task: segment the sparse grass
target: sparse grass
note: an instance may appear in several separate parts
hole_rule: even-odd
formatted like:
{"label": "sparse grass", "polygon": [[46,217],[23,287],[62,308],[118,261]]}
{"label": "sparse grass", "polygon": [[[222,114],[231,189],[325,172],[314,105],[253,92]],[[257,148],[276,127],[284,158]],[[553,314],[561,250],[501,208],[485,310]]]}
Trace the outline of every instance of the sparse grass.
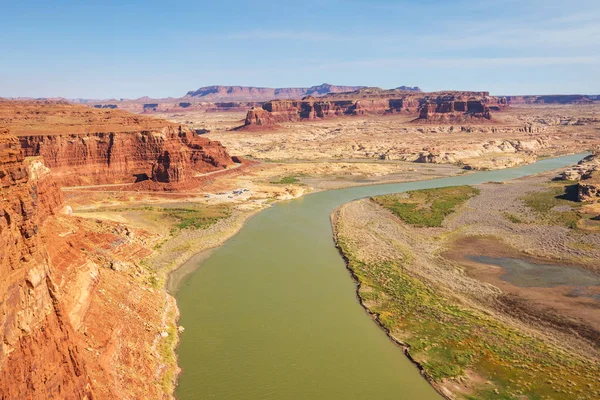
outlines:
{"label": "sparse grass", "polygon": [[172,208],[163,210],[166,216],[177,221],[173,228],[176,230],[191,229],[205,229],[216,223],[219,219],[228,217],[230,214],[230,209],[226,206],[212,206],[214,207],[196,208]]}
{"label": "sparse grass", "polygon": [[[165,338],[161,338],[158,346],[158,352],[162,362],[165,366],[164,371],[161,377],[160,384],[163,389],[164,393],[173,393],[174,388],[173,386],[175,375],[177,368],[177,360],[175,354],[175,350],[178,340],[177,325],[173,322],[169,322],[168,326],[165,330],[169,335]],[[175,321],[175,314],[171,312],[166,321]]]}
{"label": "sparse grass", "polygon": [[550,225],[560,225],[565,226],[571,229],[576,229],[578,221],[582,218],[579,208],[582,204],[576,201],[577,186],[575,182],[563,181],[549,184],[548,190],[540,191],[531,193],[523,197],[523,201],[530,209],[534,211],[540,220]]}
{"label": "sparse grass", "polygon": [[405,194],[395,194],[373,197],[372,200],[378,204],[388,209],[405,222],[412,225],[420,227],[437,227],[441,226],[444,219],[469,199],[479,193],[479,190],[470,186],[458,186],[456,187],[440,188],[406,192]]}
{"label": "sparse grass", "polygon": [[524,221],[516,215],[511,213],[506,212],[504,215],[506,219],[513,223],[524,223]]}
{"label": "sparse grass", "polygon": [[286,177],[282,177],[280,180],[276,181],[272,181],[269,183],[276,184],[294,184],[299,182],[299,179],[295,176],[284,176]]}
{"label": "sparse grass", "polygon": [[343,237],[338,239],[338,246],[348,259],[348,265],[361,283],[360,296],[378,316],[379,322],[396,337],[409,345],[411,354],[423,367],[427,375],[434,381],[439,382],[464,376],[469,369],[492,383],[476,388],[476,393],[463,396],[469,399],[511,399],[516,398],[539,399],[596,399],[600,384],[597,379],[600,369],[594,362],[581,359],[546,343],[475,309],[468,308],[450,294],[408,274],[401,262],[364,263],[354,255],[354,251]]}

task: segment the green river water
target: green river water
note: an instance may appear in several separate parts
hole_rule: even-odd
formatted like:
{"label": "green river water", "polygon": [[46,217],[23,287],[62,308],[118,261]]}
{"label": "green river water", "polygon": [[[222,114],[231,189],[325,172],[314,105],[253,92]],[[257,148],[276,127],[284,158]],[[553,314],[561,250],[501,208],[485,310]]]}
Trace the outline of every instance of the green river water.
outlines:
{"label": "green river water", "polygon": [[334,244],[329,216],[336,207],[355,199],[410,190],[508,180],[574,164],[586,155],[582,154],[544,160],[518,168],[476,173],[455,177],[407,183],[357,187],[316,193],[295,200],[279,203],[251,218],[239,233],[201,262],[191,260],[200,266],[185,278],[175,294],[181,312],[180,325],[185,327],[178,350],[179,363],[183,370],[176,391],[177,399],[271,400],[330,399],[441,399],[402,352],[369,317],[357,301],[354,282]]}

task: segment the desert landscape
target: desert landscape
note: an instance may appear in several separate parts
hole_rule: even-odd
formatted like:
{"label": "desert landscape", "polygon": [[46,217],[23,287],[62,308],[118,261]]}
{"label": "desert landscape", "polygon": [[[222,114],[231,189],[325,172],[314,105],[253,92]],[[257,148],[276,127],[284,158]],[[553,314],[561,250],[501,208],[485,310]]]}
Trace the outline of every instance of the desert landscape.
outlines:
{"label": "desert landscape", "polygon": [[[395,111],[375,109],[347,115],[302,118],[294,116],[256,127],[243,112],[200,111],[134,114],[55,101],[0,101],[0,120],[4,129],[4,244],[3,263],[11,280],[5,282],[3,396],[10,397],[25,390],[21,383],[29,382],[32,397],[164,398],[172,395],[179,369],[174,351],[183,328],[177,324],[179,313],[172,294],[195,268],[169,278],[169,273],[193,257],[196,261],[239,231],[249,217],[277,202],[325,190],[448,177],[527,164],[541,159],[597,149],[600,104],[505,104],[490,117],[456,114],[423,118],[420,109]],[[362,302],[395,339],[410,346],[411,356],[442,394],[451,398],[504,390],[508,395],[544,392],[551,397],[594,398],[598,393],[596,374],[598,337],[596,263],[598,246],[596,158],[563,172],[561,181],[548,182],[557,172],[506,183],[475,186],[476,194],[436,228],[415,228],[386,214],[390,200],[363,200],[343,206],[335,215],[336,240],[361,284],[359,294]],[[415,280],[444,294],[439,296],[475,314],[486,313],[488,324],[500,324],[531,343],[536,359],[560,357],[552,376],[565,377],[565,367],[573,377],[558,383],[550,379],[541,387],[530,386],[539,379],[534,374],[515,382],[502,377],[512,371],[501,359],[489,358],[488,363],[500,369],[495,378],[473,358],[453,366],[462,349],[427,333],[429,344],[413,341],[424,334],[419,328],[397,324],[404,311],[387,311],[386,288],[357,272],[354,261],[369,265],[405,265],[399,279]],[[502,268],[473,257],[517,258],[589,271],[590,285],[523,287],[503,279]],[[529,360],[525,370],[544,371],[528,354],[516,353],[509,361]],[[436,359],[432,349],[443,344],[454,351],[452,360]],[[46,351],[44,369],[36,368],[39,352]],[[59,367],[65,354],[69,354],[69,369]],[[377,235],[363,228],[377,221]],[[58,341],[51,351],[45,338]],[[57,383],[47,386],[50,374]],[[479,345],[488,347],[485,335]],[[344,96],[360,96],[362,90]]]}
{"label": "desert landscape", "polygon": [[0,67],[0,249],[0,399],[160,399],[288,400],[311,399],[452,399],[579,400],[600,398],[600,84],[598,77],[598,4],[585,0],[575,7],[558,1],[484,3],[432,1],[426,4],[405,2],[313,2],[266,7],[243,2],[162,4],[8,3],[0,30],[7,39],[1,46],[10,56]]}

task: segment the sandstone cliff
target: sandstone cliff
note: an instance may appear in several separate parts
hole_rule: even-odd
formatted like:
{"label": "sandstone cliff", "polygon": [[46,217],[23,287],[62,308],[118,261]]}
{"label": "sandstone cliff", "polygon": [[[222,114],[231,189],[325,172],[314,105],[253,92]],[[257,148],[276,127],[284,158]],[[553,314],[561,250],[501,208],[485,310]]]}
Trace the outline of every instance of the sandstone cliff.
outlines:
{"label": "sandstone cliff", "polygon": [[587,157],[583,160],[574,168],[565,172],[562,179],[578,180],[578,200],[584,202],[600,202],[600,157],[598,154],[594,154]]}
{"label": "sandstone cliff", "polygon": [[600,170],[592,170],[585,174],[582,179],[579,183],[578,188],[578,197],[579,201],[592,202],[600,202]]}
{"label": "sandstone cliff", "polygon": [[62,200],[60,193],[40,161],[25,162],[18,140],[3,129],[0,133],[0,185],[2,192],[0,207],[0,272],[2,278],[0,285],[0,320],[2,343],[0,355],[0,399],[28,398],[33,399],[93,399],[92,387],[80,349],[74,341],[74,331],[66,315],[52,271],[46,246],[41,238],[40,227],[49,214],[53,213]]}
{"label": "sandstone cliff", "polygon": [[164,183],[182,183],[196,174],[221,169],[234,163],[225,148],[219,143],[198,136],[192,131],[170,122],[131,114],[116,110],[98,110],[69,104],[49,102],[5,102],[0,102],[0,126],[7,126],[18,137],[25,156],[42,156],[55,177],[64,185],[111,183],[129,183],[149,179]]}
{"label": "sandstone cliff", "polygon": [[[232,161],[223,147],[163,121],[107,110],[100,111],[64,103],[46,102],[13,103],[0,101],[0,123],[13,127],[17,135],[0,127],[0,287],[0,399],[170,399],[177,368],[169,352],[175,341],[177,308],[174,299],[161,288],[152,287],[152,271],[141,267],[140,260],[150,255],[161,237],[113,222],[81,218],[57,212],[64,200],[58,185],[83,181],[93,183],[135,179],[130,174],[142,173],[159,182],[180,182],[198,171],[213,170]],[[49,159],[52,169],[44,164],[44,158]]]}
{"label": "sandstone cliff", "polygon": [[506,105],[505,99],[491,96],[486,92],[455,92],[423,93],[400,90],[384,90],[373,88],[367,88],[353,92],[333,94],[317,98],[308,96],[301,100],[275,100],[267,102],[260,108],[253,107],[248,113],[245,122],[245,126],[258,125],[266,126],[288,121],[307,120],[317,119],[332,116],[397,113],[413,114],[422,122],[464,122],[471,119],[482,120],[491,120],[491,108],[498,110]]}

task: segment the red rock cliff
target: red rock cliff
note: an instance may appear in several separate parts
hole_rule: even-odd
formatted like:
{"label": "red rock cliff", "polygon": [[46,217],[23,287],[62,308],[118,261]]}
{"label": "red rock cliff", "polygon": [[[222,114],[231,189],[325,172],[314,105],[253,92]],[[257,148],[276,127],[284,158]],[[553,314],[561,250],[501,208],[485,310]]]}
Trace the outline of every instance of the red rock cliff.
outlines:
{"label": "red rock cliff", "polygon": [[56,209],[62,200],[60,193],[40,161],[25,162],[18,140],[3,129],[0,133],[0,250],[0,309],[0,335],[2,339],[2,350],[0,354],[0,399],[93,399],[92,388],[80,350],[73,340],[73,329],[64,311],[59,292],[52,276],[47,250],[40,237],[40,226],[46,217]]}
{"label": "red rock cliff", "polygon": [[506,105],[505,99],[489,96],[488,92],[457,92],[427,93],[413,92],[402,90],[385,90],[369,88],[353,92],[333,94],[318,98],[308,97],[301,100],[275,100],[267,102],[260,109],[255,107],[249,111],[246,118],[245,125],[273,125],[281,122],[323,118],[331,116],[375,114],[400,113],[414,114],[421,120],[449,121],[462,120],[469,118],[482,119],[491,119],[490,107],[499,108]]}
{"label": "red rock cliff", "polygon": [[99,110],[67,104],[47,102],[0,102],[0,125],[8,126],[20,140],[25,156],[42,156],[55,177],[65,185],[109,183],[128,183],[151,178],[158,182],[179,183],[199,172],[206,172],[223,168],[234,163],[225,148],[218,142],[199,137],[192,131],[167,121],[134,115],[117,110]]}

